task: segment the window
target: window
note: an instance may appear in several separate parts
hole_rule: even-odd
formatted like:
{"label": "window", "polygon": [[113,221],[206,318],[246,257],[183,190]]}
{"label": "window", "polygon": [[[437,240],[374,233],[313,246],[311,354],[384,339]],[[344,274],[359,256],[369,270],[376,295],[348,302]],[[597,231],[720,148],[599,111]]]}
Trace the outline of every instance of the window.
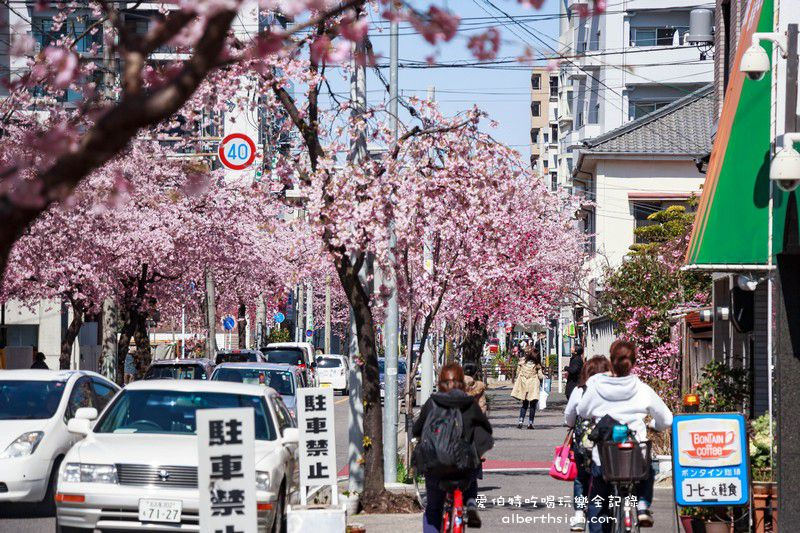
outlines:
{"label": "window", "polygon": [[74,417],[79,408],[88,407],[93,407],[97,408],[96,401],[92,390],[90,377],[81,377],[74,385],[70,395],[66,413],[66,419],[68,420]]}
{"label": "window", "polygon": [[541,74],[535,74],[537,73],[533,74],[532,73],[531,79],[532,89],[535,90],[540,90],[541,88]]}
{"label": "window", "polygon": [[688,31],[688,27],[652,28],[641,28],[635,27],[631,29],[631,46],[672,46],[675,42],[676,32],[680,38],[677,44],[680,44],[680,40]]}
{"label": "window", "polygon": [[556,76],[551,76],[550,79],[550,96],[553,97],[558,96],[558,91],[559,87],[558,82],[558,77]]}
{"label": "window", "polygon": [[556,172],[552,172],[550,173],[551,185],[551,190],[555,192],[558,188],[558,177]]}
{"label": "window", "polygon": [[102,47],[102,25],[95,26],[95,32],[85,32],[95,21],[82,16],[70,16],[62,23],[57,31],[53,29],[53,20],[51,16],[34,16],[31,21],[32,36],[37,45],[43,49],[61,38],[65,38],[69,45],[79,37],[73,48],[78,52],[89,52],[94,44]]}
{"label": "window", "polygon": [[0,420],[33,420],[48,419],[55,415],[61,400],[66,385],[66,381],[43,381],[1,380],[0,385]]}
{"label": "window", "polygon": [[274,397],[274,406],[279,423],[281,434],[283,434],[283,430],[287,428],[296,427],[296,423],[294,418],[281,397]]}
{"label": "window", "polygon": [[552,125],[551,128],[551,143],[556,143],[558,139],[558,126],[556,125]]}
{"label": "window", "polygon": [[543,140],[546,145],[549,141],[549,136],[548,132],[544,132],[543,135]]}
{"label": "window", "polygon": [[541,103],[538,101],[532,101],[531,104],[531,112],[533,117],[537,117],[541,116]]}
{"label": "window", "polygon": [[638,201],[632,203],[632,209],[634,220],[634,242],[638,244],[649,242],[644,236],[640,236],[636,230],[645,227],[657,224],[657,222],[647,219],[650,215],[662,209],[662,206],[660,202],[646,202]]}
{"label": "window", "polygon": [[629,103],[629,119],[637,119],[654,112],[668,105],[671,102],[665,101],[634,101]]}
{"label": "window", "polygon": [[97,408],[100,412],[109,402],[113,398],[117,391],[111,386],[96,379],[92,379],[92,387],[96,396],[97,402]]}
{"label": "window", "polygon": [[539,141],[539,135],[540,129],[538,128],[532,128],[530,133],[531,137],[531,142],[534,143],[538,143]]}
{"label": "window", "polygon": [[600,107],[599,103],[589,106],[588,121],[589,124],[599,124],[599,111]]}

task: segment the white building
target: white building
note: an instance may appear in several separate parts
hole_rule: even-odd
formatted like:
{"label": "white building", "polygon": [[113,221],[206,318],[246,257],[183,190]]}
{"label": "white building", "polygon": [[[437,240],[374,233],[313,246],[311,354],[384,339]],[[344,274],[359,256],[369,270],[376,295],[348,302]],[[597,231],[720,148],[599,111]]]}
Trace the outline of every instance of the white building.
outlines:
{"label": "white building", "polygon": [[624,3],[610,3],[605,13],[580,18],[579,13],[584,9],[592,10],[592,3],[585,0],[565,0],[561,5],[560,44],[559,55],[563,58],[560,70],[558,112],[558,147],[541,157],[556,158],[558,182],[561,186],[570,186],[576,148],[583,140],[599,136],[626,123],[663,107],[711,82],[713,78],[713,60],[709,57],[702,60],[699,49],[685,42],[691,9],[706,4],[703,0],[630,0]]}

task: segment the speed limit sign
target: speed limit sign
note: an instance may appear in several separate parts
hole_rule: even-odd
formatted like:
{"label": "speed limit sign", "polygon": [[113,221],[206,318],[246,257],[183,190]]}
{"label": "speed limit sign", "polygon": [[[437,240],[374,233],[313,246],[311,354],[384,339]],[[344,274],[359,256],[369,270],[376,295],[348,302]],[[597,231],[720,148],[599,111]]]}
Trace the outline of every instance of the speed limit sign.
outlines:
{"label": "speed limit sign", "polygon": [[225,136],[218,146],[218,155],[221,162],[225,167],[234,170],[243,170],[252,164],[256,156],[256,148],[255,144],[251,138],[245,134],[241,133],[235,133]]}

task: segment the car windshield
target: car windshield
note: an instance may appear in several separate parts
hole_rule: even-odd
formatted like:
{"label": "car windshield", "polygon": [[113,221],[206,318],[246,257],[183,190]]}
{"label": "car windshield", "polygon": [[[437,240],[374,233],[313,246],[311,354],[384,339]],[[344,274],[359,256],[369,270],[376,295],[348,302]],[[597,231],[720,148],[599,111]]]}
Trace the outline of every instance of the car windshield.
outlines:
{"label": "car windshield", "polygon": [[222,363],[229,362],[258,362],[257,356],[255,352],[246,352],[242,353],[217,353],[215,363],[218,365]]}
{"label": "car windshield", "polygon": [[325,357],[320,357],[316,360],[318,368],[337,368],[342,366],[341,360],[337,358]]}
{"label": "car windshield", "polygon": [[252,407],[255,412],[255,439],[260,440],[274,440],[276,434],[266,410],[264,397],[256,396],[222,393],[161,390],[123,390],[96,425],[95,432],[100,433],[179,434],[196,434],[196,410],[201,409]]}
{"label": "car windshield", "polygon": [[300,348],[295,349],[289,348],[269,349],[268,347],[266,354],[267,361],[271,363],[281,364],[300,365],[306,364],[305,363],[303,355],[303,350]]}
{"label": "car windshield", "polygon": [[66,385],[66,381],[34,381],[0,380],[0,420],[43,419],[48,419],[55,415]]}
{"label": "car windshield", "polygon": [[[406,374],[407,370],[406,369],[406,363],[403,361],[398,361],[398,374]],[[379,359],[379,371],[382,375],[385,371],[385,360]]]}
{"label": "car windshield", "polygon": [[249,384],[263,384],[272,388],[282,395],[294,395],[294,386],[291,372],[287,371],[252,368],[223,368],[216,369],[211,380],[220,381],[235,382]]}
{"label": "car windshield", "polygon": [[144,379],[185,379],[189,380],[200,379],[208,379],[201,365],[175,364],[173,365],[155,365],[150,367],[145,375]]}

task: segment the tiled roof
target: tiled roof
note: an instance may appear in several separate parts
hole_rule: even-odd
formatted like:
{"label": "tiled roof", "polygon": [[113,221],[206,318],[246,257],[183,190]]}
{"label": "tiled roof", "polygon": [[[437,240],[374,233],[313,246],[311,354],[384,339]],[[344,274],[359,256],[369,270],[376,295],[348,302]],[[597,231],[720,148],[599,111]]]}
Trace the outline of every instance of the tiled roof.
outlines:
{"label": "tiled roof", "polygon": [[715,116],[713,85],[709,84],[696,91],[681,98],[656,111],[592,139],[586,139],[580,150],[585,153],[667,154],[674,155],[701,156],[711,152],[713,128]]}

